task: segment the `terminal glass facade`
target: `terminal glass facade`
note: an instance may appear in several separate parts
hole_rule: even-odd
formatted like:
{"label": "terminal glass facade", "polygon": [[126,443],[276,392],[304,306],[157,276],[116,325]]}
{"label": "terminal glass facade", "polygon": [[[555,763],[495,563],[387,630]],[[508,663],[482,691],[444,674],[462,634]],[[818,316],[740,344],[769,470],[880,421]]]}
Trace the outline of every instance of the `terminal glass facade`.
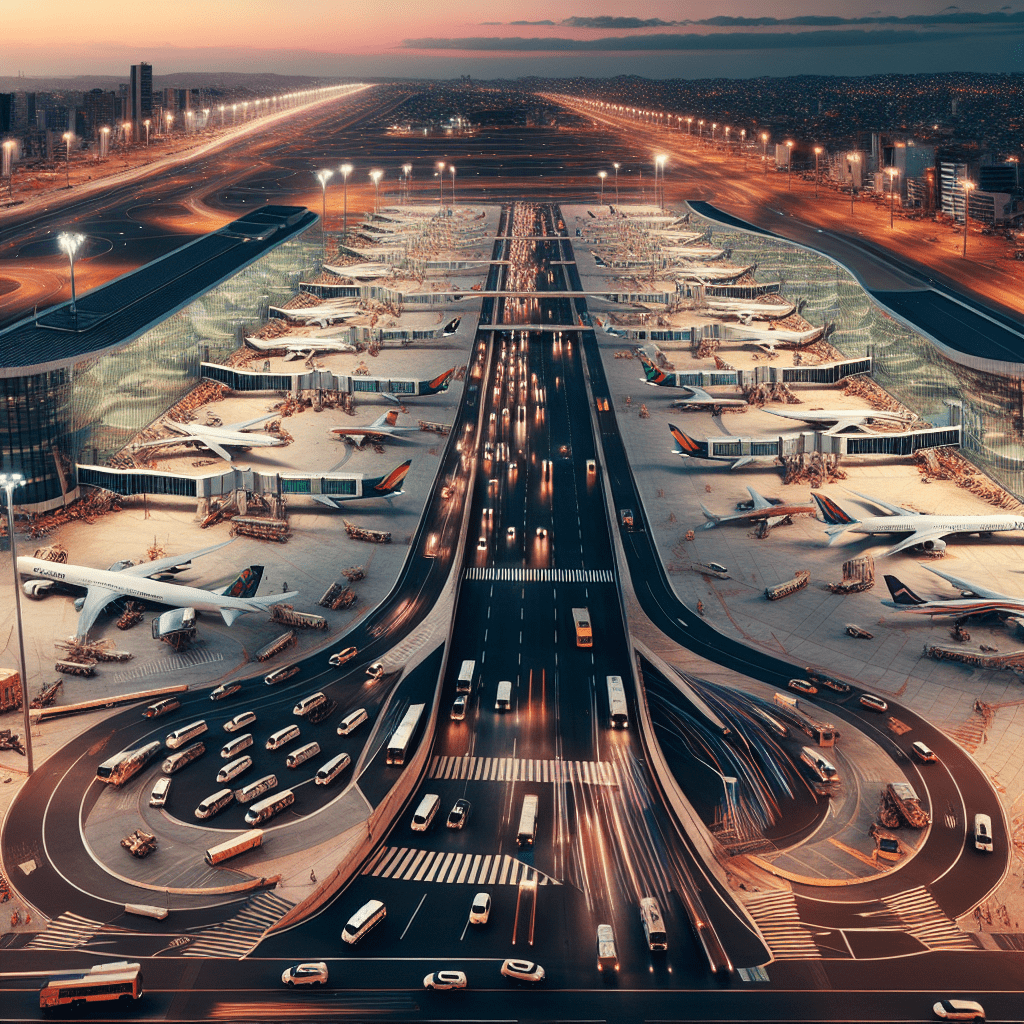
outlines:
{"label": "terminal glass facade", "polygon": [[874,379],[903,404],[936,427],[962,424],[962,453],[1015,496],[1024,499],[1024,377],[974,369],[950,359],[928,339],[893,318],[868,295],[851,273],[826,256],[775,238],[710,221],[693,212],[690,219],[696,231],[706,226],[712,228],[715,246],[731,248],[733,261],[739,264],[758,263],[756,278],[764,282],[781,280],[783,294],[793,301],[805,300],[802,315],[815,326],[834,325],[828,341],[846,357],[874,356]]}

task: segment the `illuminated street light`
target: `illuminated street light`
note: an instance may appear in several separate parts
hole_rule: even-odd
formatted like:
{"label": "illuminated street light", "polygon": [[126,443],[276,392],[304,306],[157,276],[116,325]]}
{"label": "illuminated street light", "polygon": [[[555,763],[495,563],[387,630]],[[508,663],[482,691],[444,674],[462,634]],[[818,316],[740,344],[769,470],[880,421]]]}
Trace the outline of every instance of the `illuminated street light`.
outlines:
{"label": "illuminated street light", "polygon": [[165,116],[167,131],[168,135],[170,135],[172,131],[172,126],[174,119],[174,115],[168,112]]}
{"label": "illuminated street light", "polygon": [[150,119],[145,119],[143,123],[145,127],[146,131],[146,148],[150,147],[149,146],[150,129],[151,121]]}
{"label": "illuminated street light", "polygon": [[369,175],[375,187],[375,213],[380,213],[379,198],[379,183],[383,174],[383,170],[373,169]]}
{"label": "illuminated street light", "polygon": [[11,554],[15,597],[16,622],[18,637],[24,736],[24,741],[27,759],[27,773],[30,777],[34,770],[29,711],[30,706],[22,626],[21,597],[15,542],[13,508],[13,489],[24,484],[23,474],[15,472],[0,472],[0,486],[5,491],[6,499],[9,542]]}
{"label": "illuminated street light", "polygon": [[717,129],[718,125],[717,123],[713,122],[712,127],[711,142],[713,147],[715,140],[715,133]]}
{"label": "illuminated street light", "polygon": [[854,210],[854,200],[855,192],[853,164],[860,160],[860,154],[856,152],[849,152],[846,157],[850,163],[851,206],[850,211],[852,217]]}
{"label": "illuminated street light", "polygon": [[70,148],[71,142],[74,136],[71,132],[64,132],[62,137],[66,147],[66,186],[70,189],[69,169],[70,153]]}
{"label": "illuminated street light", "polygon": [[123,140],[124,156],[127,168],[129,164],[129,148],[132,125],[131,121],[124,121],[121,126],[123,134]]}
{"label": "illuminated street light", "polygon": [[409,201],[410,191],[409,187],[410,183],[410,177],[412,168],[411,164],[407,163],[401,166],[405,177],[405,188],[406,204],[408,205]]}
{"label": "illuminated street light", "polygon": [[656,172],[655,181],[656,203],[658,200],[657,181],[659,168],[661,173],[661,209],[664,209],[665,204],[664,197],[664,167],[668,158],[666,154],[658,154],[655,158],[655,164]]}
{"label": "illuminated street light", "polygon": [[691,115],[685,118],[688,125],[688,136],[692,136],[692,124],[694,119]]}
{"label": "illuminated street light", "polygon": [[620,163],[614,161],[613,166],[615,173],[615,184],[616,206],[619,206],[619,175]]}
{"label": "illuminated street light", "polygon": [[600,180],[600,198],[599,205],[603,205],[603,191],[605,178],[607,177],[607,172],[603,170],[598,172],[598,176]]}
{"label": "illuminated street light", "polygon": [[316,177],[322,188],[322,240],[323,258],[326,259],[326,187],[327,183],[333,175],[333,171],[327,168],[316,171]]}
{"label": "illuminated street light", "polygon": [[436,165],[440,184],[440,202],[439,215],[443,215],[443,172],[445,168],[445,162],[439,160]]}
{"label": "illuminated street light", "polygon": [[70,311],[73,316],[77,315],[76,304],[75,279],[74,268],[76,255],[79,249],[86,239],[85,235],[79,233],[63,232],[58,235],[57,241],[60,248],[68,255],[70,263],[71,303]]}
{"label": "illuminated street light", "polygon": [[890,229],[892,230],[894,226],[894,193],[895,181],[899,174],[899,170],[894,167],[889,167],[886,172],[890,180]]}
{"label": "illuminated street light", "polygon": [[3,147],[3,162],[7,170],[8,185],[10,198],[13,200],[13,184],[14,154],[17,147],[17,142],[12,139],[4,140]]}
{"label": "illuminated street light", "polygon": [[101,135],[100,146],[97,156],[97,159],[102,159],[106,157],[108,150],[110,129],[107,125],[100,128]]}
{"label": "illuminated street light", "polygon": [[349,163],[343,163],[339,169],[343,179],[344,205],[342,242],[347,242],[347,179],[353,169],[353,165]]}
{"label": "illuminated street light", "polygon": [[225,114],[225,105],[220,103],[219,108],[221,115],[221,127],[224,128]]}
{"label": "illuminated street light", "polygon": [[961,184],[964,194],[964,226],[963,249],[962,257],[966,259],[967,245],[967,238],[969,222],[969,199],[970,191],[975,187],[975,183],[965,179]]}
{"label": "illuminated street light", "polygon": [[817,199],[818,195],[819,177],[819,158],[824,149],[820,146],[814,146],[815,162],[815,198]]}
{"label": "illuminated street light", "polygon": [[698,139],[699,145],[702,141],[702,131],[704,120],[700,119],[698,122],[699,130]]}
{"label": "illuminated street light", "polygon": [[794,144],[793,140],[787,140],[785,143],[788,149],[787,168],[787,189],[791,192],[791,185],[792,159],[792,155]]}
{"label": "illuminated street light", "polygon": [[449,170],[451,175],[452,197],[452,212],[454,216],[455,198],[455,181],[456,169],[454,165],[449,165]]}
{"label": "illuminated street light", "polygon": [[765,179],[767,177],[767,162],[766,147],[768,139],[768,134],[764,132],[761,133],[762,149],[762,159]]}

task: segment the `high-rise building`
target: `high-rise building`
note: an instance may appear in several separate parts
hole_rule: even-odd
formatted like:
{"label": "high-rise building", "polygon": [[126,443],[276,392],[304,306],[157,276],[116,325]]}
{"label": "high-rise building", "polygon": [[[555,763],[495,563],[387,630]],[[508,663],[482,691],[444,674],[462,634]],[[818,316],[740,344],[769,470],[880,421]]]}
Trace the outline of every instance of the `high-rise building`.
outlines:
{"label": "high-rise building", "polygon": [[986,166],[984,165],[979,168],[979,189],[995,193],[1012,193],[1018,188],[1018,165],[1015,161]]}
{"label": "high-rise building", "polygon": [[941,210],[946,214],[950,216],[957,222],[963,222],[965,215],[964,188],[962,183],[968,179],[968,164],[949,160],[939,160]]}
{"label": "high-rise building", "polygon": [[6,134],[12,131],[14,120],[14,103],[15,97],[13,93],[0,93],[0,135]]}
{"label": "high-rise building", "polygon": [[150,64],[143,62],[130,68],[131,118],[137,129],[147,119],[151,119],[153,110],[152,83],[152,68]]}

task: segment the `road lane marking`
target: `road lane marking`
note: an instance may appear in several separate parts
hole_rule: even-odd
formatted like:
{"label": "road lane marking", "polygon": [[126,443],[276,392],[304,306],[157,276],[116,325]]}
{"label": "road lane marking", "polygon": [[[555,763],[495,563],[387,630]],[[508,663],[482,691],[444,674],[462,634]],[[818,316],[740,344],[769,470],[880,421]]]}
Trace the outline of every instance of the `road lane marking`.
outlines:
{"label": "road lane marking", "polygon": [[426,898],[427,893],[425,892],[412,916],[409,920],[400,937],[400,941],[404,938],[415,917],[416,917]]}

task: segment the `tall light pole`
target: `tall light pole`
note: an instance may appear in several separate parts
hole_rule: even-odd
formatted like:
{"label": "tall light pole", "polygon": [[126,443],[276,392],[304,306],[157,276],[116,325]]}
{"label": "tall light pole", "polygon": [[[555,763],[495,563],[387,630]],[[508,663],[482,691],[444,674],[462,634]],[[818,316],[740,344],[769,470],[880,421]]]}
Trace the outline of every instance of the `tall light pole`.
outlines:
{"label": "tall light pole", "polygon": [[712,148],[714,147],[715,137],[715,133],[717,129],[718,124],[714,122],[712,124],[712,129],[711,140]]}
{"label": "tall light pole", "polygon": [[345,163],[340,166],[339,170],[343,178],[344,211],[343,216],[343,230],[342,241],[347,243],[347,180],[353,169],[353,165],[349,163]]}
{"label": "tall light pole", "polygon": [[66,187],[70,189],[69,169],[70,153],[70,148],[71,142],[74,136],[71,132],[65,132],[62,136],[66,149]]}
{"label": "tall light pole", "polygon": [[100,148],[98,152],[97,159],[105,159],[109,150],[109,137],[111,129],[107,126],[103,126],[100,130],[101,135],[100,142]]}
{"label": "tall light pole", "polygon": [[22,474],[15,472],[0,472],[0,485],[6,494],[7,517],[15,596],[15,606],[19,651],[25,748],[27,757],[27,772],[30,777],[34,770],[31,738],[29,709],[30,705],[22,627],[21,596],[15,544],[12,490],[25,482]]}
{"label": "tall light pole", "polygon": [[454,217],[455,197],[455,183],[456,169],[454,165],[449,165],[449,169],[451,176],[452,198],[452,214]]}
{"label": "tall light pole", "polygon": [[407,163],[401,166],[405,177],[405,197],[406,205],[409,205],[410,195],[410,178],[412,167],[411,163]]}
{"label": "tall light pole", "polygon": [[326,187],[327,183],[333,175],[333,171],[325,168],[316,171],[316,177],[322,188],[322,260],[326,260]]}
{"label": "tall light pole", "polygon": [[383,171],[378,169],[371,170],[369,175],[375,187],[375,213],[379,214],[380,210],[379,199],[379,183],[383,175]]}
{"label": "tall light pole", "polygon": [[150,134],[150,130],[151,120],[146,118],[143,123],[146,130],[146,148],[150,147],[149,146]]}
{"label": "tall light pole", "polygon": [[174,115],[168,112],[165,116],[167,134],[170,136],[172,132],[172,127],[174,119]]}
{"label": "tall light pole", "polygon": [[685,119],[688,125],[688,136],[692,136],[692,125],[694,118],[691,116],[687,116]]}
{"label": "tall light pole", "polygon": [[[656,178],[657,183],[657,173],[660,169],[661,177],[661,199],[660,206],[663,211],[665,205],[664,186],[664,168],[668,158],[666,154],[658,154],[655,158]],[[657,200],[657,184],[656,186],[656,202]]]}
{"label": "tall light pole", "polygon": [[699,130],[698,139],[698,143],[701,144],[702,142],[702,131],[704,122],[703,118],[698,121]]}
{"label": "tall light pole", "polygon": [[850,212],[852,217],[854,210],[854,201],[855,191],[853,166],[855,162],[859,161],[859,153],[855,152],[849,152],[847,156],[850,166],[851,205]]}
{"label": "tall light pole", "polygon": [[788,150],[787,165],[787,190],[791,191],[791,185],[792,179],[791,175],[792,169],[792,156],[794,144],[793,140],[787,140],[786,145]]}
{"label": "tall light pole", "polygon": [[219,108],[221,115],[221,126],[223,129],[225,122],[225,105],[220,103]]}
{"label": "tall light pole", "polygon": [[79,249],[86,239],[84,234],[70,232],[62,232],[57,237],[58,246],[68,255],[70,263],[71,303],[70,311],[73,316],[77,315],[76,304],[75,277],[74,270],[76,256]]}
{"label": "tall light pole", "polygon": [[970,191],[975,187],[974,183],[968,180],[963,180],[961,184],[964,194],[964,225],[963,248],[962,256],[966,259],[967,247],[967,239],[969,220],[969,199]]}
{"label": "tall light pole", "polygon": [[741,134],[741,147],[743,154],[744,167],[746,166],[747,160],[747,155],[745,143],[746,136],[747,132],[746,129],[741,129],[740,136]]}
{"label": "tall light pole", "polygon": [[823,151],[823,147],[819,146],[814,146],[815,162],[815,200],[818,196],[819,178],[819,160],[820,156]]}
{"label": "tall light pole", "polygon": [[768,139],[768,134],[764,132],[761,133],[762,149],[762,159],[765,179],[767,177],[767,162],[766,147]]}
{"label": "tall light pole", "polygon": [[436,165],[440,184],[440,202],[439,215],[443,216],[444,203],[443,202],[443,173],[445,166],[445,162],[439,160]]}
{"label": "tall light pole", "polygon": [[895,181],[899,174],[899,170],[894,167],[889,167],[886,172],[888,174],[890,182],[890,229],[892,230],[894,226],[894,191]]}
{"label": "tall light pole", "polygon": [[3,147],[3,161],[7,171],[9,195],[13,201],[13,182],[14,156],[18,142],[12,139],[4,140]]}
{"label": "tall light pole", "polygon": [[607,172],[603,170],[598,172],[598,176],[600,180],[600,198],[599,205],[603,205],[603,191],[605,178],[607,177]]}
{"label": "tall light pole", "polygon": [[129,149],[132,124],[130,121],[126,121],[121,124],[123,135],[124,156],[126,164],[126,169],[129,165]]}
{"label": "tall light pole", "polygon": [[613,166],[615,173],[615,184],[616,206],[619,206],[619,176],[620,162],[614,162]]}

